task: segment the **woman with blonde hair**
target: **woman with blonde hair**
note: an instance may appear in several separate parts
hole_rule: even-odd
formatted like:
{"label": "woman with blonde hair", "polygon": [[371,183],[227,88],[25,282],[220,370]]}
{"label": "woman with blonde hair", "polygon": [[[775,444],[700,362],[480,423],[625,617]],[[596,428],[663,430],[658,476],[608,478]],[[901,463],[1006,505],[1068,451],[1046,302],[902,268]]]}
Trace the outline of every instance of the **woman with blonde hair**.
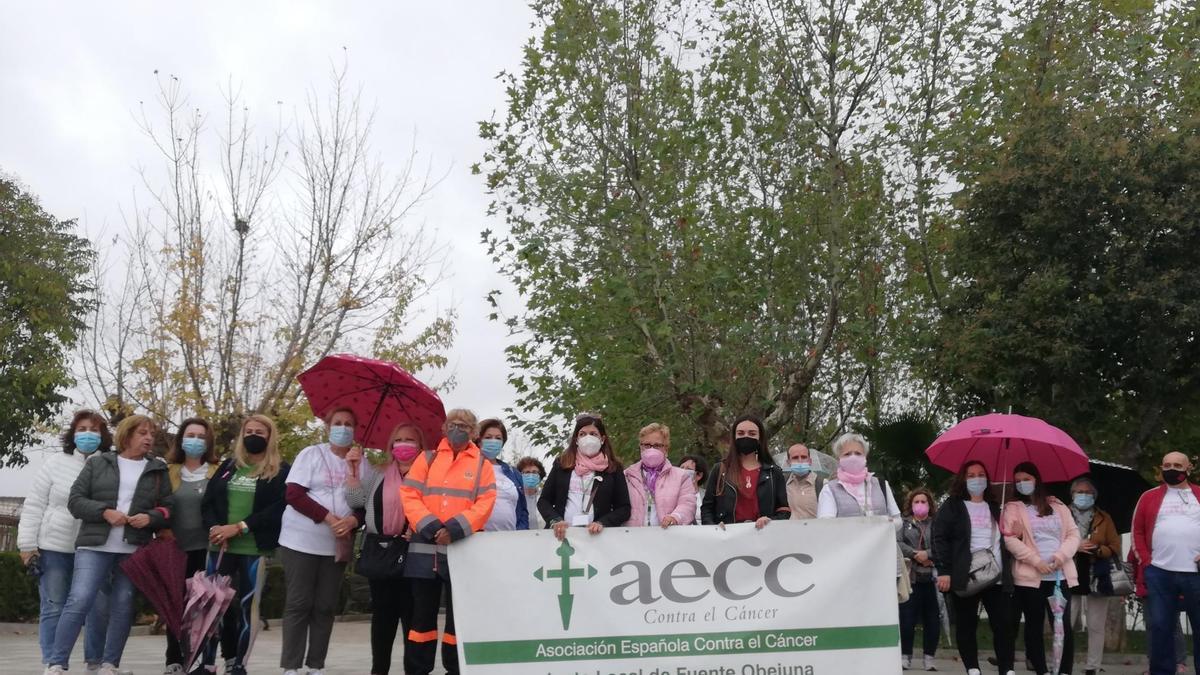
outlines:
{"label": "woman with blonde hair", "polygon": [[696,493],[691,475],[672,465],[668,458],[670,446],[670,428],[660,423],[652,423],[642,428],[639,433],[640,460],[624,470],[631,507],[631,518],[624,524],[629,527],[644,526],[660,526],[664,528],[676,525],[688,525],[694,522]]}
{"label": "woman with blonde hair", "polygon": [[369,483],[374,472],[369,462],[362,462],[361,450],[353,447],[358,422],[354,411],[347,407],[336,407],[324,413],[327,441],[307,447],[298,454],[289,472],[285,497],[287,505],[283,512],[279,557],[283,564],[286,589],[280,665],[286,675],[292,675],[302,666],[307,666],[309,675],[319,675],[324,668],[345,568],[352,555],[354,533],[362,522],[362,514],[353,512],[347,502],[347,493],[351,479]]}
{"label": "woman with blonde hair", "polygon": [[415,425],[405,422],[393,428],[388,441],[389,461],[385,470],[375,473],[366,483],[353,476],[348,479],[347,502],[351,508],[365,511],[365,535],[360,556],[355,571],[368,579],[371,597],[371,629],[372,675],[387,675],[390,670],[393,648],[399,627],[404,641],[411,625],[413,609],[412,580],[403,576],[402,561],[407,548],[405,536],[407,521],[400,494],[400,489],[416,457],[427,448],[423,432]]}
{"label": "woman with blonde hair", "polygon": [[[289,465],[283,460],[278,447],[278,433],[272,418],[254,413],[244,420],[234,441],[232,456],[221,463],[210,480],[202,501],[202,515],[211,551],[222,551],[221,555],[214,557],[210,554],[210,560],[220,559],[215,571],[230,576],[238,592],[222,619],[220,639],[226,674],[239,675],[246,673],[246,652],[259,623],[258,610],[267,568],[266,559],[278,546]],[[205,655],[205,665],[212,665],[214,653],[210,648]]]}

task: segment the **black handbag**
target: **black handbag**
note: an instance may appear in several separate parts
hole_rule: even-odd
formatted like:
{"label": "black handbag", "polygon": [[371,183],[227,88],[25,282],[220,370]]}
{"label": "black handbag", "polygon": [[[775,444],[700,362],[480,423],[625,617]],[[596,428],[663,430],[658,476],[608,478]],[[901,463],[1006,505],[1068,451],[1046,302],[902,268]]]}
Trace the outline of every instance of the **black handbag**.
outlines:
{"label": "black handbag", "polygon": [[407,553],[408,543],[402,536],[389,536],[367,533],[364,537],[362,546],[355,561],[355,573],[373,580],[382,580],[400,578],[403,574],[404,561]]}

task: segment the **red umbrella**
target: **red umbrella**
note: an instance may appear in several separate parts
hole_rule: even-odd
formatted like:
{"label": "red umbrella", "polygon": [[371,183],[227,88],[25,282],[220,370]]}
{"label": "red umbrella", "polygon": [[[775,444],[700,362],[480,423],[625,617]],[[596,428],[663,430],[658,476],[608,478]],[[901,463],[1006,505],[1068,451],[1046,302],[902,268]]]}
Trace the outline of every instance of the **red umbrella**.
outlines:
{"label": "red umbrella", "polygon": [[171,540],[160,537],[141,547],[120,564],[123,572],[154,607],[168,629],[176,636],[180,635],[184,604],[186,554]]}
{"label": "red umbrella", "polygon": [[299,375],[298,379],[315,415],[323,416],[332,408],[344,406],[352,409],[358,422],[355,432],[355,440],[366,448],[384,449],[392,429],[401,422],[411,422],[423,431],[427,447],[436,447],[442,436],[442,426],[445,420],[445,409],[438,395],[429,387],[395,364],[348,354],[338,354],[325,357],[312,367]]}
{"label": "red umbrella", "polygon": [[956,472],[968,461],[979,460],[985,465],[992,482],[1010,482],[1012,469],[1021,462],[1030,461],[1038,467],[1043,481],[1047,483],[1070,480],[1089,471],[1088,457],[1076,442],[1065,432],[1039,419],[1017,415],[989,414],[965,419],[939,436],[926,451],[927,456],[934,465]]}

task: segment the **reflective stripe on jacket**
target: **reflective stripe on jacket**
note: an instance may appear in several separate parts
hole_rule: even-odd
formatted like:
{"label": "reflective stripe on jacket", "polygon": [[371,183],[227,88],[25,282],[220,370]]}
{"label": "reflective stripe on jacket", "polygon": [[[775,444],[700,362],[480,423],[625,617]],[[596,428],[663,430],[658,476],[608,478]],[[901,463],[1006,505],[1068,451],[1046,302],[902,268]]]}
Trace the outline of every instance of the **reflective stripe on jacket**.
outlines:
{"label": "reflective stripe on jacket", "polygon": [[458,541],[483,528],[491,514],[496,497],[495,473],[491,464],[485,460],[477,447],[472,442],[455,456],[447,440],[443,439],[435,452],[425,452],[418,456],[404,480],[400,492],[405,515],[414,533],[405,565],[405,575],[419,578],[449,577],[444,547],[434,545],[434,536],[443,527],[449,532],[451,541]]}

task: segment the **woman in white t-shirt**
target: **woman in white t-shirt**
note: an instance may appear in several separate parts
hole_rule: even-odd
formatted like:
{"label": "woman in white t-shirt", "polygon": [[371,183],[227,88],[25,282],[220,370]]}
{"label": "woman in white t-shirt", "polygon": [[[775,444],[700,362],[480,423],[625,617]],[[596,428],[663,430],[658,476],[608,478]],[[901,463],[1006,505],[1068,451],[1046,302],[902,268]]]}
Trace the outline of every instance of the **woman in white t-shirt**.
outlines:
{"label": "woman in white t-shirt", "polygon": [[336,407],[325,415],[328,442],[307,447],[298,454],[288,473],[285,508],[279,540],[279,554],[284,570],[286,591],[280,664],[286,675],[293,675],[306,664],[309,675],[319,675],[324,667],[341,585],[346,565],[351,556],[354,533],[362,521],[347,504],[347,478],[352,475],[367,483],[373,473],[369,463],[362,461],[361,451],[352,447],[357,423],[353,410]]}
{"label": "woman in white t-shirt", "polygon": [[1022,612],[1025,622],[1025,652],[1037,673],[1048,673],[1045,657],[1043,629],[1050,608],[1048,602],[1057,585],[1064,599],[1064,635],[1062,661],[1056,672],[1070,675],[1073,667],[1074,644],[1070,617],[1072,595],[1067,588],[1078,586],[1074,557],[1080,544],[1079,530],[1069,509],[1058,499],[1048,494],[1037,467],[1028,461],[1015,466],[1013,478],[1018,497],[1005,505],[1002,521],[1005,545],[1013,557],[1013,577],[1015,588],[1015,605]]}

